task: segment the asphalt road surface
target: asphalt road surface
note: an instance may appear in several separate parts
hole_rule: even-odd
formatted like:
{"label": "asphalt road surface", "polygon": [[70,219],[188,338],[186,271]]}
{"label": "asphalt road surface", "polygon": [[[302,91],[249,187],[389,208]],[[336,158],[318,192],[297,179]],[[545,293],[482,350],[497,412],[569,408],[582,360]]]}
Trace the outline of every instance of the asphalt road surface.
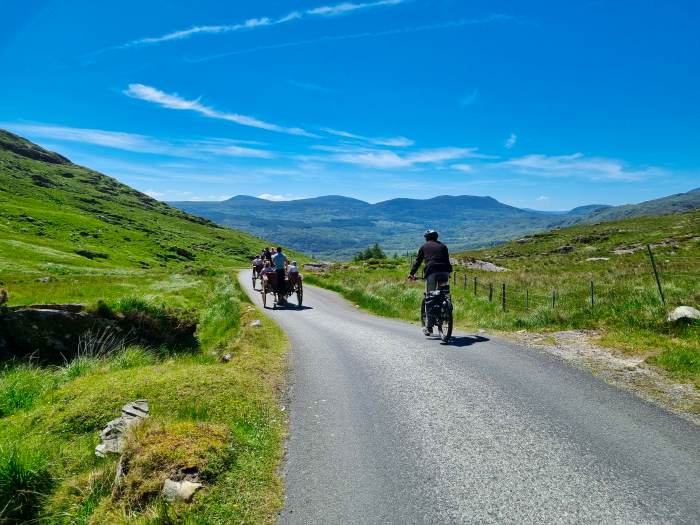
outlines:
{"label": "asphalt road surface", "polygon": [[[459,333],[448,347],[422,335],[418,326],[365,314],[332,292],[306,286],[303,308],[266,309],[267,314],[282,326],[291,341],[289,398],[290,430],[285,464],[286,502],[279,519],[282,524],[465,523],[700,523],[700,429],[676,416],[613,387],[546,354],[500,340]],[[249,272],[241,274],[241,281],[258,306],[262,306],[260,294],[252,291]]]}

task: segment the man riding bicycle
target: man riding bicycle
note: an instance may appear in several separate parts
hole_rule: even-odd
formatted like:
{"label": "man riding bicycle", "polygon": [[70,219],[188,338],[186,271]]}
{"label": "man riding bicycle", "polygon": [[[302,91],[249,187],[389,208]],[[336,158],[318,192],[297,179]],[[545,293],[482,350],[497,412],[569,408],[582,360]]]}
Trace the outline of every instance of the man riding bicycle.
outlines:
{"label": "man riding bicycle", "polygon": [[[450,262],[448,247],[443,243],[438,241],[438,232],[429,229],[424,234],[426,242],[420,247],[415,261],[410,271],[409,279],[416,280],[415,274],[425,260],[425,266],[424,273],[426,281],[426,292],[436,291],[438,283],[449,282],[452,266]],[[427,335],[432,333],[432,326],[427,326],[424,330]]]}

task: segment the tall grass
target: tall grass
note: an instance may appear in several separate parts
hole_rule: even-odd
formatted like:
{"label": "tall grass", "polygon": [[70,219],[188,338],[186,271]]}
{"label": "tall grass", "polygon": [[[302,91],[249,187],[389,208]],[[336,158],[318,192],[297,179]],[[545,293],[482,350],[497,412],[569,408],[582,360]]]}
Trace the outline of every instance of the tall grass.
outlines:
{"label": "tall grass", "polygon": [[25,523],[34,517],[43,499],[53,485],[53,480],[50,473],[50,462],[47,452],[40,448],[24,448],[15,443],[9,444],[0,444],[0,523]]}
{"label": "tall grass", "polygon": [[236,335],[240,328],[240,299],[241,291],[237,282],[227,276],[222,282],[218,283],[211,289],[206,306],[202,308],[199,319],[197,334],[200,344],[203,349],[215,348]]}
{"label": "tall grass", "polygon": [[0,417],[5,417],[14,413],[19,410],[31,408],[45,393],[53,389],[60,381],[53,371],[29,365],[15,365],[7,362],[4,369],[0,371]]}

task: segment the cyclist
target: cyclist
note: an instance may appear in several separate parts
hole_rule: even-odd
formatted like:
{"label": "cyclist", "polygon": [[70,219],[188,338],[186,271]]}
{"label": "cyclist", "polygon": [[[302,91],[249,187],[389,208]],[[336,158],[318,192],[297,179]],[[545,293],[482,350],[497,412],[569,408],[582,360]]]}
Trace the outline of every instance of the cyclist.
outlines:
{"label": "cyclist", "polygon": [[[449,253],[447,246],[438,240],[438,232],[430,229],[423,234],[426,242],[420,247],[415,261],[410,271],[409,279],[414,280],[416,279],[415,275],[423,262],[425,262],[425,266],[424,273],[426,281],[426,292],[435,291],[439,282],[449,282],[452,266],[450,262]],[[425,327],[424,331],[428,336],[432,331],[432,327]]]}

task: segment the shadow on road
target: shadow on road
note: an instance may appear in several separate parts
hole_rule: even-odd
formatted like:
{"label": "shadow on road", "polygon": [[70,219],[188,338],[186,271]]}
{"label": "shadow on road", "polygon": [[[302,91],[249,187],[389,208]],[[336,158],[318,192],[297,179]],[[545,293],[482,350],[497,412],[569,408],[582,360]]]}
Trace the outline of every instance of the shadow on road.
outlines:
{"label": "shadow on road", "polygon": [[284,311],[300,311],[313,309],[313,307],[303,305],[300,307],[292,303],[288,303],[281,305],[277,304],[272,307],[264,307],[267,309],[272,309]]}
{"label": "shadow on road", "polygon": [[455,336],[447,343],[442,343],[450,346],[461,347],[471,346],[476,343],[484,342],[488,342],[490,340],[488,338],[480,336]]}

